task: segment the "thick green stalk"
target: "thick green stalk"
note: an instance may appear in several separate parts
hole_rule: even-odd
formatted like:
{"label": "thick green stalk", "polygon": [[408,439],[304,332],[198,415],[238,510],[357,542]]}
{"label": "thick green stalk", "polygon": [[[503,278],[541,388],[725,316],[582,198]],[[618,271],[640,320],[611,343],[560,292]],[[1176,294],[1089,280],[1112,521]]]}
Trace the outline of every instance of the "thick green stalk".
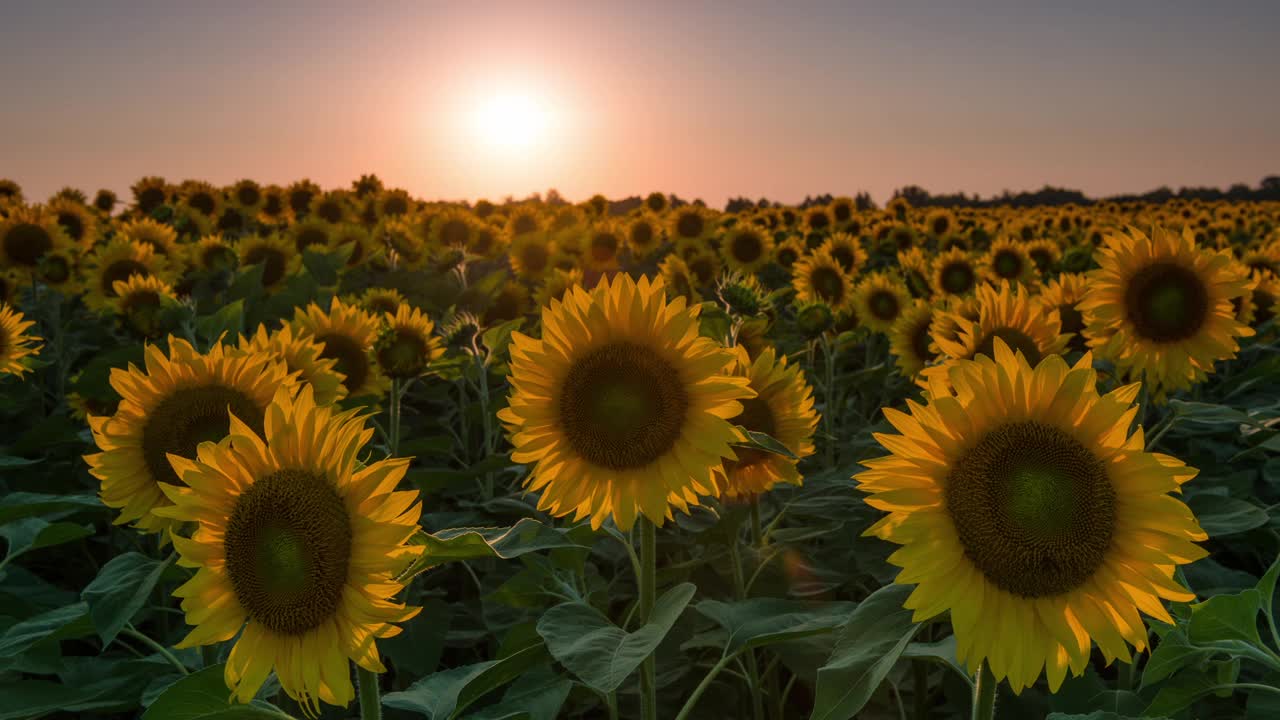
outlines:
{"label": "thick green stalk", "polygon": [[401,409],[402,399],[402,380],[396,378],[391,380],[390,401],[390,413],[388,439],[389,449],[392,456],[397,456],[400,440]]}
{"label": "thick green stalk", "polygon": [[[656,596],[656,531],[651,521],[643,517],[639,519],[641,540],[640,563],[641,572],[638,579],[640,620],[644,624],[650,620]],[[650,653],[643,662],[641,669],[641,702],[642,720],[657,720],[656,685],[656,664],[654,654]]]}
{"label": "thick green stalk", "polygon": [[983,661],[974,686],[972,720],[992,720],[995,716],[996,694],[998,683],[995,679],[987,663]]}
{"label": "thick green stalk", "polygon": [[380,692],[377,673],[367,670],[357,665],[357,673],[360,715],[361,720],[381,720]]}

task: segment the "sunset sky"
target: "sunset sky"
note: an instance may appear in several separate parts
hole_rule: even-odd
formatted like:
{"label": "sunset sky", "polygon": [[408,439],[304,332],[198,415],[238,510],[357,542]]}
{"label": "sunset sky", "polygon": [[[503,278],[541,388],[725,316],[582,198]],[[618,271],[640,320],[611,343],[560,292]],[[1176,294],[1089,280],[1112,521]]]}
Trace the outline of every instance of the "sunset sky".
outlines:
{"label": "sunset sky", "polygon": [[324,186],[344,186],[365,171],[425,198],[473,199],[556,189],[575,201],[598,191],[613,198],[662,190],[720,205],[737,194],[796,203],[807,194],[869,192],[882,203],[895,187],[915,183],[935,192],[992,193],[1058,184],[1098,195],[1184,185],[1226,185],[1280,173],[1279,2],[1071,2],[1032,8],[1021,2],[892,2],[770,3],[742,2],[552,3],[436,2],[348,4],[68,2],[41,1],[0,7],[0,175],[21,182],[29,199],[42,200],[63,185],[121,192],[143,174],[228,184],[242,177],[283,184],[307,176]]}

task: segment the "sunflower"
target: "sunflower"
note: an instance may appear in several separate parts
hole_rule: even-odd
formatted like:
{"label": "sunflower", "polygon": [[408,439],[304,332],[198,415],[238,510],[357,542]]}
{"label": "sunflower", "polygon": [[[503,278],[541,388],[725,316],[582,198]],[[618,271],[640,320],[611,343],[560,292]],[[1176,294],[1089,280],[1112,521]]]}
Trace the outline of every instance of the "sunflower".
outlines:
{"label": "sunflower", "polygon": [[738,225],[725,232],[720,249],[721,257],[729,269],[748,274],[754,274],[772,261],[774,241],[771,233],[761,227],[740,223]]}
{"label": "sunflower", "polygon": [[302,219],[310,213],[312,201],[322,194],[322,189],[314,181],[305,178],[294,182],[285,189],[285,199],[290,212],[295,219]]}
{"label": "sunflower", "polygon": [[1043,239],[1030,242],[1025,244],[1027,254],[1035,265],[1037,270],[1042,273],[1048,273],[1053,271],[1061,260],[1062,256],[1061,248],[1058,243],[1051,240]]}
{"label": "sunflower", "polygon": [[5,303],[0,302],[0,375],[14,375],[19,377],[30,370],[23,361],[23,358],[36,355],[42,347],[40,337],[26,333],[36,323],[25,319],[24,315]]}
{"label": "sunflower", "polygon": [[265,194],[260,184],[251,179],[243,179],[238,181],[227,190],[227,195],[231,204],[246,217],[251,218],[255,217],[265,204]]}
{"label": "sunflower", "polygon": [[375,343],[375,357],[384,374],[392,379],[409,379],[422,375],[429,364],[443,354],[443,348],[439,337],[434,334],[435,324],[418,309],[402,303],[394,313],[388,313],[383,316],[384,324]]}
{"label": "sunflower", "polygon": [[[855,235],[859,234],[861,224],[857,217],[857,207],[854,199],[846,197],[840,197],[832,200],[828,205],[828,211],[837,226],[850,232]],[[859,226],[857,230],[849,229],[855,223]]]}
{"label": "sunflower", "polygon": [[332,231],[331,236],[332,247],[336,250],[343,250],[348,253],[346,263],[347,267],[354,267],[359,265],[375,254],[372,239],[367,229],[351,222],[336,226]]}
{"label": "sunflower", "polygon": [[24,284],[22,275],[15,269],[0,267],[0,304],[13,304],[18,295],[18,291]]}
{"label": "sunflower", "polygon": [[301,266],[301,260],[292,243],[277,233],[266,236],[253,235],[244,237],[235,244],[239,266],[243,268],[254,265],[262,265],[262,285],[268,292],[281,288],[285,280]]}
{"label": "sunflower", "polygon": [[336,359],[321,357],[325,347],[312,337],[296,334],[288,323],[274,332],[268,332],[265,325],[260,324],[252,337],[241,336],[236,350],[245,355],[260,355],[272,357],[283,363],[290,374],[297,376],[298,382],[309,384],[313,389],[315,401],[321,405],[329,405],[346,398],[346,389],[343,383],[345,377],[336,370]]}
{"label": "sunflower", "polygon": [[386,314],[395,314],[401,306],[408,302],[404,295],[392,288],[376,287],[369,287],[354,303],[348,299],[348,304],[355,304],[367,312],[378,318]]}
{"label": "sunflower", "polygon": [[35,270],[46,253],[70,247],[72,243],[54,215],[35,207],[19,207],[6,218],[0,219],[0,267],[10,267],[25,271]]}
{"label": "sunflower", "polygon": [[1248,267],[1250,271],[1269,274],[1274,277],[1280,277],[1280,239],[1245,250],[1241,257],[1241,262]]}
{"label": "sunflower", "polygon": [[598,271],[615,270],[618,266],[618,256],[624,245],[625,239],[624,232],[615,224],[611,222],[596,222],[586,235],[586,242],[584,250],[584,261],[587,269]]}
{"label": "sunflower", "polygon": [[142,215],[148,215],[154,210],[167,202],[171,188],[163,178],[156,176],[148,176],[142,178],[130,187],[135,200],[135,206]]}
{"label": "sunflower", "polygon": [[151,246],[156,254],[170,259],[179,256],[177,232],[171,227],[148,218],[144,218],[123,224],[118,231],[118,235],[129,239],[135,242]]}
{"label": "sunflower", "polygon": [[383,396],[388,388],[387,380],[374,361],[373,346],[378,336],[380,325],[376,317],[358,307],[345,304],[336,297],[331,300],[328,312],[312,302],[305,308],[297,307],[291,323],[294,334],[313,336],[324,348],[320,357],[336,360],[335,369],[345,377],[343,383],[349,397]]}
{"label": "sunflower", "polygon": [[822,248],[827,252],[838,262],[845,273],[854,277],[862,268],[866,261],[866,254],[856,236],[844,232],[836,232],[823,243]]}
{"label": "sunflower", "polygon": [[932,211],[926,216],[924,225],[927,232],[932,236],[940,240],[955,232],[957,225],[954,214],[945,209],[937,209]]}
{"label": "sunflower", "polygon": [[672,211],[667,215],[668,225],[667,232],[668,238],[683,247],[687,246],[700,247],[711,237],[715,230],[715,224],[711,212],[704,207],[688,203]]}
{"label": "sunflower", "polygon": [[938,354],[933,345],[932,329],[935,318],[938,314],[936,306],[928,301],[917,299],[899,315],[888,332],[891,353],[895,356],[895,363],[904,377],[911,379],[936,359]]}
{"label": "sunflower", "polygon": [[481,314],[481,322],[487,327],[524,317],[530,310],[530,297],[529,290],[522,284],[508,279],[497,291]]}
{"label": "sunflower", "polygon": [[853,293],[851,301],[852,309],[863,325],[876,332],[888,332],[904,311],[910,306],[911,296],[900,278],[881,272],[866,275],[857,285]]}
{"label": "sunflower", "polygon": [[668,196],[664,193],[654,191],[648,194],[644,201],[645,209],[652,213],[661,214],[667,210],[670,204]]}
{"label": "sunflower", "polygon": [[775,245],[774,260],[781,267],[787,270],[791,270],[795,263],[805,255],[807,251],[804,241],[800,238],[795,236],[790,236]]}
{"label": "sunflower", "polygon": [[1189,227],[1180,235],[1157,227],[1150,237],[1131,227],[1126,234],[1112,235],[1098,254],[1100,268],[1089,273],[1089,290],[1078,308],[1084,315],[1085,335],[1098,355],[1112,361],[1124,376],[1144,378],[1154,398],[1162,398],[1170,391],[1188,387],[1212,372],[1215,361],[1234,357],[1238,347],[1237,338],[1253,335],[1252,329],[1236,320],[1231,300],[1246,293],[1246,278],[1233,270],[1230,254],[1197,248]]}
{"label": "sunflower", "polygon": [[746,438],[729,420],[743,411],[739,401],[754,396],[746,378],[727,375],[733,354],[698,333],[698,306],[687,308],[682,298],[667,303],[663,281],[618,275],[588,292],[578,287],[542,311],[543,338],[539,341],[518,332],[512,335],[510,380],[513,388],[509,406],[498,413],[512,437],[514,461],[533,465],[524,483],[530,491],[542,491],[538,507],[557,516],[573,513],[576,520],[589,516],[596,529],[610,516],[621,530],[628,531],[639,513],[660,526],[674,507],[684,511],[717,489],[713,474],[725,458],[736,457],[729,444]]}
{"label": "sunflower", "polygon": [[117,281],[126,280],[135,275],[158,276],[166,280],[171,279],[168,263],[164,257],[157,255],[153,247],[132,241],[124,237],[116,237],[90,254],[85,261],[85,303],[91,309],[98,311],[108,309],[110,299],[116,297],[114,286]]}
{"label": "sunflower", "polygon": [[506,247],[503,234],[499,228],[484,222],[477,221],[466,249],[468,253],[483,259],[494,259],[498,257],[505,251]]}
{"label": "sunflower", "polygon": [[190,268],[205,272],[221,272],[234,270],[238,264],[238,256],[235,248],[231,245],[219,234],[213,234],[201,238],[195,243],[185,246],[187,253],[187,264]]}
{"label": "sunflower", "polygon": [[374,433],[361,415],[316,404],[310,385],[297,392],[282,388],[260,422],[245,421],[233,412],[228,440],[200,444],[196,461],[173,457],[174,480],[162,486],[172,505],[159,511],[174,523],[196,523],[191,537],[173,537],[181,565],[198,569],[193,578],[174,591],[193,629],[177,646],[183,648],[228,641],[240,633],[223,670],[225,683],[239,702],[250,703],[273,669],[284,691],[314,716],[321,702],[346,707],[354,697],[348,660],[371,672],[384,672],[374,640],[399,634],[396,623],[410,619],[420,610],[390,599],[404,588],[396,578],[423,549],[407,542],[417,529],[422,507],[416,491],[396,491],[409,465],[408,459],[388,459],[362,465],[358,456]]}
{"label": "sunflower", "polygon": [[915,229],[909,225],[905,224],[897,224],[889,227],[887,234],[887,238],[889,242],[896,251],[901,252],[917,247],[918,237]]}
{"label": "sunflower", "polygon": [[916,298],[928,298],[932,296],[932,259],[922,248],[914,247],[897,253],[897,259],[900,272],[903,277],[909,292]]}
{"label": "sunflower", "polygon": [[702,294],[696,277],[689,268],[687,264],[679,255],[673,253],[666,256],[659,265],[659,274],[662,278],[668,295],[672,299],[683,297],[690,306],[695,305],[702,302]]}
{"label": "sunflower", "polygon": [[46,286],[55,290],[68,297],[77,295],[81,288],[77,272],[79,261],[78,254],[73,245],[66,248],[60,248],[46,253],[41,259],[35,270],[35,277]]}
{"label": "sunflower", "polygon": [[406,190],[400,189],[393,189],[382,193],[378,201],[378,214],[380,218],[396,217],[408,214],[414,208],[414,202]]}
{"label": "sunflower", "polygon": [[170,284],[155,276],[133,275],[127,279],[115,281],[113,288],[115,296],[109,302],[109,306],[124,325],[145,338],[155,339],[164,333],[163,311],[178,304],[178,300],[173,288]]}
{"label": "sunflower", "polygon": [[530,232],[518,235],[513,238],[508,249],[508,257],[512,270],[517,276],[527,280],[537,281],[545,275],[551,267],[551,258],[556,248],[540,233]]}
{"label": "sunflower", "polygon": [[[788,365],[785,356],[779,356],[773,347],[764,348],[753,361],[745,347],[735,347],[737,354],[735,375],[747,377],[756,397],[740,400],[744,411],[732,421],[746,431],[765,433],[782,444],[799,459],[814,454],[812,438],[819,419],[815,410],[812,389],[798,365]],[[750,497],[765,493],[779,482],[800,485],[801,479],[796,460],[752,448],[735,448],[736,459],[724,460],[722,474],[717,475],[721,493],[730,497]]]}
{"label": "sunflower", "polygon": [[17,203],[23,202],[24,198],[21,187],[17,182],[7,178],[0,178],[0,206],[6,202]]}
{"label": "sunflower", "polygon": [[984,259],[987,275],[995,281],[1003,280],[1030,285],[1036,281],[1037,267],[1030,257],[1025,246],[1021,243],[1010,238],[1001,238],[992,244]]}
{"label": "sunflower", "polygon": [[1253,309],[1253,324],[1260,326],[1276,317],[1277,309],[1277,303],[1280,303],[1280,278],[1278,278],[1255,272],[1252,276],[1253,283],[1252,294],[1250,304]]}
{"label": "sunflower", "polygon": [[354,216],[352,210],[350,194],[345,191],[337,190],[313,195],[308,214],[313,215],[333,224],[338,224],[352,220]]}
{"label": "sunflower", "polygon": [[218,216],[223,206],[223,193],[209,183],[201,181],[189,181],[184,183],[177,189],[182,199],[183,204],[209,218],[214,218]]}
{"label": "sunflower", "polygon": [[571,288],[584,285],[584,272],[578,268],[568,270],[554,269],[548,275],[535,292],[534,301],[538,308],[549,306],[552,300],[563,301],[563,297]]}
{"label": "sunflower", "polygon": [[287,235],[297,252],[302,253],[305,249],[320,250],[325,250],[333,246],[333,239],[336,227],[330,223],[318,217],[309,217],[290,226],[287,231]]}
{"label": "sunflower", "polygon": [[506,231],[509,237],[513,239],[536,233],[542,229],[543,219],[535,206],[519,206],[509,213],[506,225]]}
{"label": "sunflower", "polygon": [[644,260],[654,254],[663,242],[663,228],[657,219],[650,214],[642,213],[631,220],[625,231],[625,239],[633,260]]}
{"label": "sunflower", "polygon": [[981,271],[974,263],[967,252],[959,248],[953,248],[936,256],[933,262],[934,272],[932,286],[936,291],[944,295],[961,296],[971,293],[982,281]]}
{"label": "sunflower", "polygon": [[470,249],[474,242],[474,236],[478,229],[479,223],[469,211],[459,208],[453,208],[437,215],[432,220],[429,233],[430,242],[435,247],[445,247],[459,249]]}
{"label": "sunflower", "polygon": [[106,189],[101,189],[95,195],[93,202],[93,207],[97,210],[106,215],[110,215],[113,211],[118,202],[118,197],[113,191]]}
{"label": "sunflower", "polygon": [[852,281],[832,256],[825,249],[820,249],[796,261],[792,267],[792,284],[796,291],[796,297],[802,304],[821,300],[832,309],[837,311],[849,306],[852,299]]}
{"label": "sunflower", "polygon": [[992,356],[997,339],[1037,364],[1045,357],[1063,353],[1070,337],[1061,333],[1061,321],[1056,309],[1047,308],[1035,300],[1027,289],[1004,282],[999,289],[989,285],[982,285],[976,293],[977,319],[969,319],[957,311],[946,314],[956,329],[954,337],[939,332],[935,325],[934,340],[944,359],[943,364],[926,368],[918,382],[923,388],[930,379],[946,379],[949,375],[949,367],[958,360],[972,359],[978,355]]}
{"label": "sunflower", "polygon": [[47,213],[51,214],[70,240],[83,250],[88,250],[92,248],[98,239],[98,222],[96,214],[82,203],[63,198],[51,201],[46,208]]}
{"label": "sunflower", "polygon": [[825,206],[814,206],[803,211],[803,229],[808,235],[821,234],[827,232],[831,229],[833,222],[831,215]]}
{"label": "sunflower", "polygon": [[686,257],[686,263],[696,282],[699,287],[710,287],[721,272],[721,265],[719,255],[709,249],[702,251]]}
{"label": "sunflower", "polygon": [[1089,354],[1072,368],[1059,356],[1049,356],[1034,368],[1001,341],[990,356],[959,362],[925,394],[925,406],[908,401],[910,415],[887,407],[884,414],[902,435],[875,434],[891,455],[863,462],[868,469],[854,477],[870,506],[889,513],[865,532],[903,546],[888,559],[902,570],[895,582],[917,585],[905,604],[919,622],[949,610],[959,659],[975,671],[985,660],[997,681],[1006,678],[1015,693],[1033,684],[1044,669],[1051,692],[1059,688],[1068,669],[1077,676],[1084,672],[1095,640],[1108,661],[1130,658],[1129,644],[1142,651],[1149,635],[1138,611],[1173,625],[1160,598],[1185,602],[1196,597],[1173,579],[1175,567],[1208,554],[1192,542],[1208,539],[1189,509],[1171,494],[1198,472],[1170,456],[1145,452],[1142,429],[1130,434],[1139,386],[1133,384],[1100,396]]}
{"label": "sunflower", "polygon": [[1060,317],[1062,333],[1070,334],[1069,348],[1074,351],[1084,352],[1087,348],[1083,332],[1084,328],[1083,316],[1076,306],[1084,299],[1087,292],[1087,279],[1083,274],[1073,273],[1063,273],[1048,282],[1039,296],[1039,300],[1048,307],[1056,309]]}
{"label": "sunflower", "polygon": [[261,208],[258,213],[257,217],[260,222],[270,225],[283,225],[289,221],[291,213],[284,188],[274,185],[269,185],[262,189],[263,199]]}
{"label": "sunflower", "polygon": [[412,270],[418,270],[424,268],[431,254],[424,234],[419,233],[409,218],[395,217],[380,224],[373,233],[375,238],[381,238],[386,247],[390,250],[399,265]]}
{"label": "sunflower", "polygon": [[219,440],[227,436],[228,411],[255,427],[262,427],[264,413],[278,387],[296,384],[282,363],[267,355],[242,355],[217,344],[206,354],[200,354],[182,338],[170,336],[168,356],[155,345],[146,346],[144,370],[130,364],[127,370],[113,368],[109,382],[122,399],[114,416],[91,417],[89,421],[99,452],[85,457],[92,475],[101,481],[101,499],[107,506],[121,510],[116,524],[130,523],[147,532],[167,529],[175,522],[154,515],[152,510],[170,504],[160,490],[159,483],[178,484],[182,482],[169,463],[169,457],[194,458],[197,445],[206,440]]}

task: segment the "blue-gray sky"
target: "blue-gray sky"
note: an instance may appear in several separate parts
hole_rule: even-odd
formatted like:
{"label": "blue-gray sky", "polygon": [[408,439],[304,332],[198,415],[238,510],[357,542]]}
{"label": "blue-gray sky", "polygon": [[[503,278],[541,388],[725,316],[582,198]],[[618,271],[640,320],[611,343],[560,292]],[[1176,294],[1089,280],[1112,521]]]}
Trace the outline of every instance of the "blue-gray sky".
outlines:
{"label": "blue-gray sky", "polygon": [[[245,177],[283,184],[304,176],[336,187],[367,171],[423,197],[474,199],[557,189],[574,200],[599,192],[616,197],[662,189],[717,204],[736,194],[794,202],[808,194],[870,191],[879,201],[910,182],[937,192],[995,192],[1054,184],[1098,195],[1151,189],[1157,186],[1251,184],[1280,170],[1280,2],[981,2],[792,2],[506,3],[484,2],[270,3],[0,2],[0,176],[18,180],[34,200],[65,186],[123,191],[143,174],[226,183]],[[493,134],[517,133],[534,120],[481,117],[491,98],[516,96],[535,108],[542,130],[518,144]]]}

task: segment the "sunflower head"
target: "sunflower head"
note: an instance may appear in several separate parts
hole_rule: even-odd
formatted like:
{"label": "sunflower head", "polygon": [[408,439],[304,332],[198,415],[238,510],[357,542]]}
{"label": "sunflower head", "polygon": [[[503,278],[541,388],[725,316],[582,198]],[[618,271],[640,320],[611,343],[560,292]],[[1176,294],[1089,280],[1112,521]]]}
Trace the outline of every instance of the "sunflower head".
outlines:
{"label": "sunflower head", "polygon": [[336,227],[330,223],[318,217],[311,217],[294,224],[288,229],[287,234],[296,251],[300,253],[307,249],[318,250],[323,250],[332,246]]}
{"label": "sunflower head", "polygon": [[698,333],[697,308],[687,308],[682,297],[668,303],[663,282],[619,274],[589,292],[579,287],[542,310],[542,340],[515,332],[511,349],[511,393],[509,406],[499,413],[515,445],[514,460],[532,465],[525,487],[541,493],[538,507],[556,514],[590,518],[594,528],[610,517],[625,531],[640,514],[661,525],[673,508],[684,511],[717,491],[713,475],[725,458],[735,457],[728,444],[745,438],[728,420],[741,412],[740,400],[753,396],[746,379],[729,375],[733,354]]}
{"label": "sunflower head", "polygon": [[835,259],[824,249],[820,249],[797,261],[792,267],[792,283],[799,301],[806,303],[821,301],[833,309],[838,310],[848,306],[852,299],[852,280]]}
{"label": "sunflower head", "polygon": [[40,208],[19,207],[6,217],[0,217],[0,266],[19,268],[23,270],[34,270],[46,254],[57,250],[70,248],[73,244],[63,228],[57,221],[56,216]]}
{"label": "sunflower head", "polygon": [[715,230],[714,218],[706,208],[695,204],[689,204],[681,206],[668,214],[668,237],[678,243],[697,243],[705,241]]}
{"label": "sunflower head", "polygon": [[123,237],[117,237],[99,247],[86,259],[86,289],[85,302],[91,309],[98,310],[108,309],[111,298],[115,298],[115,283],[137,275],[159,277],[167,281],[173,274],[165,257],[156,254],[152,246],[137,243]]}
{"label": "sunflower head", "polygon": [[28,332],[35,325],[34,321],[25,319],[24,315],[5,303],[0,301],[0,375],[14,375],[20,377],[31,370],[23,359],[35,356],[42,347],[40,338]]}
{"label": "sunflower head", "polygon": [[699,290],[701,286],[697,278],[690,269],[685,261],[677,254],[672,254],[667,256],[658,267],[668,293],[673,298],[683,296],[690,305],[701,303],[702,296]]}
{"label": "sunflower head", "polygon": [[634,260],[642,260],[651,256],[663,242],[663,228],[657,219],[651,215],[643,213],[636,216],[627,226],[625,232],[626,243]]}
{"label": "sunflower head", "polygon": [[397,578],[422,551],[407,541],[417,529],[421,508],[416,491],[396,491],[409,463],[401,458],[363,464],[358,458],[373,435],[361,415],[316,404],[309,384],[300,389],[281,388],[256,426],[233,412],[221,442],[200,444],[195,458],[172,457],[175,482],[162,485],[171,505],[159,511],[168,521],[195,527],[190,537],[174,536],[180,564],[197,569],[194,577],[175,591],[193,629],[178,647],[190,647],[226,641],[240,635],[227,661],[224,680],[238,702],[250,702],[273,669],[284,691],[316,716],[321,702],[346,707],[354,697],[348,662],[378,673],[384,670],[374,640],[398,634],[397,624],[420,611],[391,599],[404,588]]}
{"label": "sunflower head", "polygon": [[913,378],[926,366],[935,360],[938,354],[933,342],[932,327],[937,311],[936,305],[927,301],[916,299],[895,321],[889,331],[890,347],[892,353],[895,357],[897,366],[904,377]]}
{"label": "sunflower head", "polygon": [[983,279],[978,268],[969,256],[967,252],[959,248],[953,248],[935,257],[933,263],[934,273],[932,287],[939,293],[952,296],[963,296],[973,292]]}
{"label": "sunflower head", "polygon": [[178,256],[178,236],[174,229],[168,225],[156,221],[149,218],[144,218],[123,224],[120,228],[118,234],[140,244],[150,246],[156,254],[168,258],[172,258]]}
{"label": "sunflower head", "polygon": [[106,189],[101,189],[95,195],[93,202],[94,208],[103,213],[108,215],[112,213],[118,202],[118,197],[113,191]]}
{"label": "sunflower head", "polygon": [[866,275],[854,291],[852,302],[853,310],[865,326],[876,332],[887,332],[911,304],[911,296],[901,278],[881,272]]}
{"label": "sunflower head", "polygon": [[388,313],[383,316],[383,326],[376,341],[374,350],[378,363],[384,374],[393,379],[407,379],[422,376],[429,364],[444,352],[439,338],[434,334],[435,325],[423,312],[406,304],[401,304],[394,313]]}
{"label": "sunflower head", "polygon": [[747,275],[756,273],[772,260],[774,243],[772,233],[763,228],[749,224],[740,223],[724,233],[720,250],[721,255],[726,265],[731,269]]}
{"label": "sunflower head", "polygon": [[646,196],[644,203],[647,210],[653,213],[660,214],[664,213],[669,206],[669,200],[666,194],[659,192],[653,192]]}
{"label": "sunflower head", "polygon": [[137,210],[143,215],[148,215],[167,202],[171,190],[169,185],[163,178],[156,176],[149,176],[141,179],[132,186],[131,190],[134,197]]}
{"label": "sunflower head", "polygon": [[832,329],[835,323],[835,316],[830,306],[821,301],[804,302],[796,309],[796,322],[799,329],[806,338],[815,339]]}
{"label": "sunflower head", "polygon": [[295,309],[294,317],[290,323],[295,335],[307,335],[323,346],[321,358],[335,360],[334,369],[344,376],[343,383],[349,397],[382,396],[388,388],[387,378],[383,375],[373,355],[373,347],[380,331],[380,322],[375,316],[358,307],[346,304],[334,296],[327,311],[314,303]]}
{"label": "sunflower head", "polygon": [[615,270],[618,266],[618,257],[625,244],[625,232],[613,222],[598,222],[591,227],[585,236],[585,243],[583,249],[583,257],[588,269],[599,271]]}
{"label": "sunflower head", "polygon": [[1034,281],[1037,269],[1022,243],[1008,238],[1003,238],[992,245],[986,256],[987,273],[996,281],[1005,281],[1029,284]]}
{"label": "sunflower head", "polygon": [[345,376],[336,369],[337,359],[323,357],[325,347],[311,336],[295,334],[292,325],[286,324],[274,332],[268,332],[265,325],[260,325],[252,337],[241,336],[237,349],[240,353],[252,356],[270,356],[283,363],[290,374],[297,374],[299,382],[310,384],[315,400],[319,405],[330,405],[346,397]]}
{"label": "sunflower head", "polygon": [[488,305],[481,314],[482,323],[486,326],[491,326],[524,317],[529,311],[530,297],[528,289],[520,283],[508,280],[500,286]]}
{"label": "sunflower head", "polygon": [[736,271],[721,276],[716,283],[716,295],[731,314],[741,318],[749,318],[757,316],[770,309],[768,294],[754,275],[745,275]]}
{"label": "sunflower head", "polygon": [[823,243],[822,248],[835,259],[846,274],[854,275],[861,271],[866,259],[866,254],[856,236],[843,232],[835,233]]}
{"label": "sunflower head", "polygon": [[539,280],[551,269],[555,246],[540,233],[530,232],[513,237],[508,249],[508,258],[513,272],[519,277],[529,280]]}
{"label": "sunflower head", "polygon": [[125,280],[117,280],[113,287],[115,296],[109,303],[121,322],[132,331],[145,338],[154,339],[164,334],[169,324],[165,318],[166,311],[177,305],[178,300],[172,286],[155,276],[134,275]]}
{"label": "sunflower head", "polygon": [[1206,556],[1194,542],[1207,539],[1187,506],[1171,495],[1197,473],[1172,457],[1145,452],[1142,430],[1130,435],[1138,389],[1134,384],[1101,396],[1089,355],[1072,368],[1056,354],[1033,366],[999,339],[992,354],[954,363],[947,378],[931,382],[921,405],[909,401],[909,414],[886,407],[885,416],[900,434],[875,434],[891,454],[862,463],[868,469],[854,477],[870,506],[888,514],[865,532],[902,546],[888,560],[902,569],[895,582],[917,585],[905,604],[919,621],[949,610],[960,660],[975,669],[985,660],[998,680],[1005,678],[1016,693],[1046,673],[1051,691],[1057,691],[1067,672],[1084,673],[1095,640],[1108,660],[1130,658],[1129,646],[1144,650],[1149,635],[1138,611],[1173,624],[1160,600],[1190,601],[1195,597],[1173,579],[1174,567]]}
{"label": "sunflower head", "polygon": [[277,234],[265,236],[256,235],[244,237],[236,243],[236,248],[239,265],[243,267],[258,265],[262,268],[262,286],[270,292],[282,287],[289,276],[301,268],[301,259],[292,243],[287,239]]}

